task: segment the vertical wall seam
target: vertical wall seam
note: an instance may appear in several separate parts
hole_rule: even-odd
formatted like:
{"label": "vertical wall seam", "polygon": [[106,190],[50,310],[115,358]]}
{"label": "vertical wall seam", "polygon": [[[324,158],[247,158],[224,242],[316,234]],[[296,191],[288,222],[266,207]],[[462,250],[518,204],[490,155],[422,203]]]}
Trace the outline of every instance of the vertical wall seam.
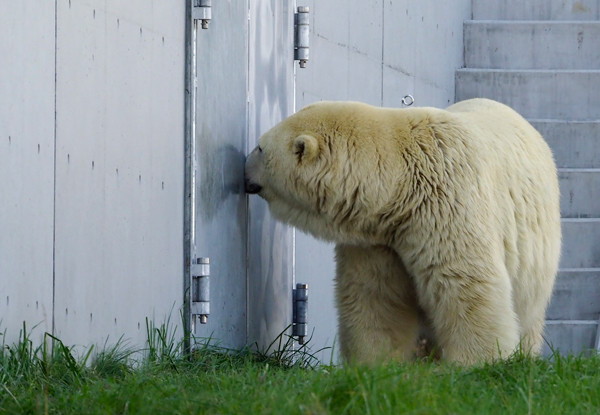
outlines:
{"label": "vertical wall seam", "polygon": [[[250,234],[251,230],[250,223],[250,202],[248,194],[246,194],[245,203],[246,238],[245,243],[245,315],[245,342],[249,344],[250,322],[250,309],[249,305],[250,299],[250,293],[249,289],[250,283]],[[247,16],[246,23],[246,59],[247,63],[246,74],[246,132],[245,136],[246,146],[246,156],[250,150],[250,90],[250,23],[251,15],[250,17],[251,0],[247,0],[246,5],[246,12]]]}
{"label": "vertical wall seam", "polygon": [[[296,269],[296,227],[291,227],[291,249],[292,289],[294,288],[297,280]],[[291,56],[292,60],[292,114],[296,113],[296,79],[297,69],[294,57],[294,51]],[[292,19],[291,23],[288,27],[288,38],[292,40],[290,47],[293,49],[295,45],[295,16],[298,6],[296,1],[294,1],[292,11]],[[314,29],[314,24],[311,20],[309,27],[309,31]],[[314,20],[314,8],[313,13],[309,14],[309,18]]]}
{"label": "vertical wall seam", "polygon": [[190,287],[190,269],[192,250],[192,242],[194,229],[192,208],[194,210],[193,197],[194,188],[193,173],[193,165],[194,115],[194,102],[195,96],[194,87],[195,61],[193,55],[195,46],[194,37],[195,24],[192,19],[191,0],[187,0],[185,8],[185,28],[184,63],[185,67],[184,82],[184,172],[183,231],[183,280],[182,280],[184,348],[188,353],[191,349],[191,341],[193,337],[191,320],[189,295]]}
{"label": "vertical wall seam", "polygon": [[385,35],[385,1],[382,1],[381,22],[381,78],[380,80],[381,84],[380,101],[380,105],[384,107],[384,70],[385,62],[384,58],[385,42],[384,33]]}
{"label": "vertical wall seam", "polygon": [[53,154],[53,199],[52,250],[52,296],[51,319],[51,330],[53,335],[56,335],[55,317],[56,279],[56,208],[57,178],[57,95],[57,40],[58,6],[57,4],[58,0],[55,0],[54,19],[55,19],[54,26],[54,102],[54,122],[53,139],[54,143]]}

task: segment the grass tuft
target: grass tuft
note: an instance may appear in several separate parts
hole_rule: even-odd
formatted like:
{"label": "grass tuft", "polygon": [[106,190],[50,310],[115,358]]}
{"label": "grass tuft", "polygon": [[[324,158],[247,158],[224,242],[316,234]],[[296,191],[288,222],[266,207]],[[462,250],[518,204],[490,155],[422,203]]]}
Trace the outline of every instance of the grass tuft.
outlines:
{"label": "grass tuft", "polygon": [[91,364],[91,370],[99,377],[114,379],[120,379],[133,372],[133,362],[132,357],[136,352],[128,347],[122,336],[114,345],[110,346],[108,344],[108,338],[105,343],[103,349],[93,357]]}
{"label": "grass tuft", "polygon": [[571,414],[600,413],[600,355],[561,356],[557,352],[549,359],[537,358],[518,353],[506,360],[469,367],[428,360],[402,364],[389,364],[373,367],[319,365],[308,348],[295,348],[286,330],[265,350],[257,352],[255,346],[236,351],[220,347],[211,339],[202,340],[187,356],[169,321],[157,327],[147,321],[148,345],[141,362],[133,357],[140,352],[133,349],[121,337],[113,347],[106,342],[101,350],[91,349],[80,359],[56,337],[47,334],[42,345],[35,346],[24,324],[17,344],[3,345],[0,354],[0,413],[50,413],[73,414],[139,413],[306,414],[387,414],[393,413],[432,414],[504,414],[508,413],[531,414]]}
{"label": "grass tuft", "polygon": [[296,347],[295,339],[288,334],[291,328],[291,325],[285,329],[268,345],[266,349],[255,353],[255,357],[258,362],[268,363],[274,366],[285,368],[297,367],[307,369],[314,368],[319,365],[319,360],[316,356],[316,354],[329,348],[322,348],[312,353],[310,346],[312,336],[303,344]]}

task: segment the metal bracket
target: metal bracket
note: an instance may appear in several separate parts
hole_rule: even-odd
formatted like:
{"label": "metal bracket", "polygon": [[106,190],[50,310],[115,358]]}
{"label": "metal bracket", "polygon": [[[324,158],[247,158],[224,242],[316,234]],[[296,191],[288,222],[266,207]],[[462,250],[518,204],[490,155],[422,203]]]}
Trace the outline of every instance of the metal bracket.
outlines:
{"label": "metal bracket", "polygon": [[294,15],[294,60],[298,60],[300,68],[305,68],[306,64],[309,59],[309,6],[298,6],[297,11]]}
{"label": "metal bracket", "polygon": [[297,283],[296,287],[293,291],[293,313],[292,336],[298,337],[298,341],[301,345],[305,343],[305,338],[307,335],[307,322],[308,300],[308,284],[304,283]]}
{"label": "metal bracket", "polygon": [[211,0],[193,0],[192,15],[193,20],[201,20],[201,25],[202,29],[207,29],[211,19]]}
{"label": "metal bracket", "polygon": [[210,313],[210,260],[207,256],[203,258],[197,258],[191,265],[191,274],[192,278],[191,285],[191,311],[193,322],[197,316],[200,318],[200,324],[207,324],[207,318]]}
{"label": "metal bracket", "polygon": [[403,97],[401,101],[403,105],[408,106],[410,106],[414,104],[415,100],[413,96],[409,94]]}

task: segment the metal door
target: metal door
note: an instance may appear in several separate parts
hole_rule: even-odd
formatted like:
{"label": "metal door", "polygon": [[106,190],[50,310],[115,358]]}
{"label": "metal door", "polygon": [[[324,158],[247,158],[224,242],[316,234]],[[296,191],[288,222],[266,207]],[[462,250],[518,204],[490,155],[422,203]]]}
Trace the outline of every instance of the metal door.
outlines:
{"label": "metal door", "polygon": [[[210,313],[203,324],[197,316],[190,319],[194,338],[210,338],[221,346],[236,348],[255,343],[262,347],[268,343],[289,324],[291,312],[292,262],[292,230],[271,220],[266,204],[256,198],[248,199],[244,192],[243,180],[245,156],[261,134],[293,111],[293,54],[292,35],[293,9],[283,0],[237,2],[223,1],[213,2],[210,12],[196,7],[209,2],[194,0],[189,11],[188,83],[191,95],[188,99],[188,206],[189,247],[186,253],[187,266],[197,258],[210,258]],[[191,278],[185,278],[186,299],[190,299]],[[209,27],[203,30],[200,18],[210,15],[211,20],[203,22]]]}

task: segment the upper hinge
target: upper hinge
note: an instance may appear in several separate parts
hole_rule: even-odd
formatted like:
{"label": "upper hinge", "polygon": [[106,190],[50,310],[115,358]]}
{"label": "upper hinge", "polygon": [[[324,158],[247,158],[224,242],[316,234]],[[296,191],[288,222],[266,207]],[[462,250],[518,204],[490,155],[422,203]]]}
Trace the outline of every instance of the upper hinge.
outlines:
{"label": "upper hinge", "polygon": [[195,20],[201,20],[201,25],[202,29],[208,29],[208,25],[211,19],[211,0],[193,0],[192,13],[192,18]]}
{"label": "upper hinge", "polygon": [[294,60],[298,60],[300,68],[305,68],[306,64],[309,59],[309,6],[297,6],[297,12],[294,16]]}

